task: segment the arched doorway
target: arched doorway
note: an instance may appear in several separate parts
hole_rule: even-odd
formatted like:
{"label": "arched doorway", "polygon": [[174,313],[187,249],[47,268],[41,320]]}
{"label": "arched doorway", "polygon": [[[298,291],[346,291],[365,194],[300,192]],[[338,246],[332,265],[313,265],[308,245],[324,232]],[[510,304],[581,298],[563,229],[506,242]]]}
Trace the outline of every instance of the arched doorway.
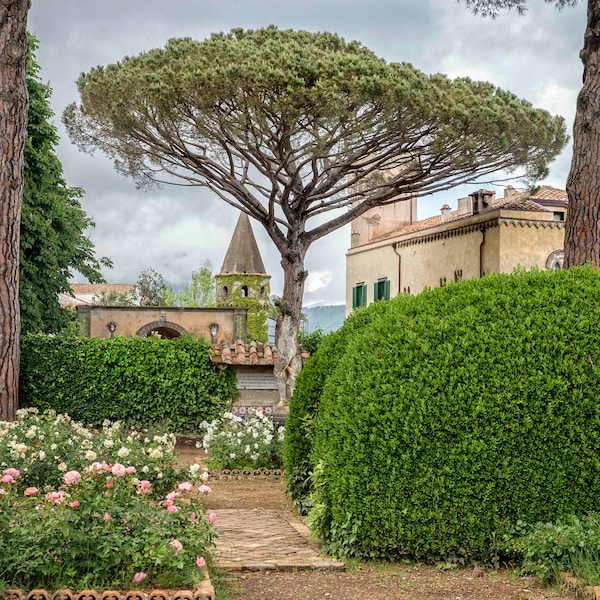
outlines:
{"label": "arched doorway", "polygon": [[144,337],[155,336],[165,339],[171,339],[179,337],[185,333],[185,329],[176,323],[160,320],[162,321],[154,321],[143,326],[136,332],[136,336]]}

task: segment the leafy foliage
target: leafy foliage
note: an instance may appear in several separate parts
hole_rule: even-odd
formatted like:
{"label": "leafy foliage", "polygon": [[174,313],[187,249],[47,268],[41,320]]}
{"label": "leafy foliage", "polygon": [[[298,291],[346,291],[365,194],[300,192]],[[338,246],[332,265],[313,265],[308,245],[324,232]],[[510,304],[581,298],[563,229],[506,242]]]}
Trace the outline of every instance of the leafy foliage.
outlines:
{"label": "leafy foliage", "polygon": [[81,189],[67,187],[63,177],[62,166],[54,151],[59,141],[56,128],[49,123],[53,114],[49,105],[51,89],[39,80],[39,66],[35,61],[36,39],[29,35],[27,61],[27,84],[30,98],[25,155],[24,186],[21,227],[20,268],[20,302],[22,329],[25,333],[49,332],[54,333],[63,329],[71,319],[71,314],[59,306],[58,293],[70,293],[69,280],[75,271],[80,273],[93,283],[100,283],[104,281],[100,271],[101,266],[110,266],[111,262],[107,258],[95,259],[93,243],[84,235],[84,231],[94,225],[84,212],[79,201],[83,194]]}
{"label": "leafy foliage", "polygon": [[[361,557],[395,557],[407,554],[421,558],[456,561],[493,560],[499,551],[498,539],[519,519],[528,522],[554,520],[567,513],[581,515],[595,509],[600,491],[600,411],[596,391],[600,383],[600,339],[596,334],[600,325],[600,275],[591,268],[578,268],[567,271],[537,272],[490,276],[425,292],[415,297],[401,296],[393,300],[363,328],[348,336],[327,370],[319,400],[312,465],[320,464],[312,514],[319,534],[331,551]],[[288,435],[293,435],[299,424],[288,420]]]}
{"label": "leafy foliage", "polygon": [[547,583],[556,581],[560,573],[566,571],[574,575],[586,585],[600,585],[600,522],[597,512],[580,518],[572,515],[566,516],[555,523],[536,523],[533,527],[519,521],[514,536],[510,536],[508,548],[518,553],[522,560],[521,570],[525,573],[532,573]]}
{"label": "leafy foliage", "polygon": [[110,290],[106,292],[101,292],[94,302],[96,304],[107,306],[136,306],[136,300],[131,294],[119,292],[115,290]]}
{"label": "leafy foliage", "polygon": [[186,336],[166,341],[153,338],[106,338],[51,337],[37,335],[24,337],[21,360],[20,406],[35,406],[41,409],[51,408],[82,422],[98,424],[105,420],[129,420],[147,425],[154,423],[168,423],[176,431],[196,429],[202,421],[215,418],[237,395],[234,373],[230,370],[221,371],[209,361],[209,343]]}
{"label": "leafy foliage", "polygon": [[324,334],[322,329],[318,328],[310,332],[306,332],[302,327],[298,333],[298,342],[301,348],[313,354],[315,353],[322,342],[324,338]]}
{"label": "leafy foliage", "polygon": [[183,290],[176,292],[170,287],[167,287],[165,298],[166,305],[170,306],[193,307],[211,307],[215,306],[216,300],[216,292],[214,276],[211,270],[204,266],[198,271],[191,272],[191,281],[184,286]]}
{"label": "leafy foliage", "polygon": [[167,287],[165,284],[163,275],[150,267],[141,272],[137,282],[137,290],[140,300],[140,306],[166,306],[166,301]]}

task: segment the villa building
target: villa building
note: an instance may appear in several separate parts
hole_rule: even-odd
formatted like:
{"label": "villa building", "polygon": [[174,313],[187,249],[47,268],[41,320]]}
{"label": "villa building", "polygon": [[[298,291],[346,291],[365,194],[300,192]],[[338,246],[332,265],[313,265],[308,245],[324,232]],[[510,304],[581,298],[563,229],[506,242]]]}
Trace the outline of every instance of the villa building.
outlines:
{"label": "villa building", "polygon": [[413,222],[409,218],[416,213],[411,201],[400,201],[405,219],[398,227],[398,219],[388,219],[392,208],[372,209],[352,223],[351,246],[346,256],[346,314],[359,307],[381,299],[388,299],[400,293],[417,294],[425,289],[441,286],[463,279],[480,278],[489,273],[509,273],[517,268],[530,269],[534,267],[542,269],[562,267],[567,196],[565,191],[543,185],[538,190],[520,192],[511,187],[506,188],[502,198],[496,200],[494,191],[479,190],[458,201],[458,209],[454,211],[447,205],[442,206],[440,215]]}

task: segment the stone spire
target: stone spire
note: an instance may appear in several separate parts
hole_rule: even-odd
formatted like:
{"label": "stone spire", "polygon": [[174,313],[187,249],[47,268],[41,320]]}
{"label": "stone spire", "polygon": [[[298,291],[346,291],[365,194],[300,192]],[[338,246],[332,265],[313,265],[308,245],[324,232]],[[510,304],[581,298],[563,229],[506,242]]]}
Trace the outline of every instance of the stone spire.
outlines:
{"label": "stone spire", "polygon": [[220,274],[266,274],[266,272],[250,222],[249,218],[245,213],[241,213],[236,226],[221,268]]}

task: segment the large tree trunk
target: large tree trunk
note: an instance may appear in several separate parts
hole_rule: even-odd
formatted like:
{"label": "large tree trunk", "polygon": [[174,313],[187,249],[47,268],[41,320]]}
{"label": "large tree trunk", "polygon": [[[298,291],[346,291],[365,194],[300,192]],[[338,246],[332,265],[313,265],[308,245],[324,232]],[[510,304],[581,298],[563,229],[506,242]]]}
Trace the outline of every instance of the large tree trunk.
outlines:
{"label": "large tree trunk", "polygon": [[23,187],[24,148],[27,124],[28,98],[26,83],[26,28],[29,0],[0,0],[0,420],[14,420],[18,404],[18,391],[20,344],[20,321],[18,287],[19,277],[20,220]]}
{"label": "large tree trunk", "polygon": [[277,356],[274,367],[274,375],[279,391],[279,407],[286,407],[294,390],[296,377],[302,366],[301,358],[297,342],[297,333],[301,318],[304,287],[307,273],[304,269],[304,261],[305,251],[295,255],[282,257],[281,262],[284,274],[284,284],[282,298],[276,302],[278,313],[276,324],[275,337]]}
{"label": "large tree trunk", "polygon": [[580,54],[584,67],[583,86],[579,94],[573,133],[573,154],[571,168],[567,183],[569,206],[566,223],[565,244],[565,268],[589,262],[600,268],[600,0],[588,0],[588,20],[585,34],[584,47]]}

